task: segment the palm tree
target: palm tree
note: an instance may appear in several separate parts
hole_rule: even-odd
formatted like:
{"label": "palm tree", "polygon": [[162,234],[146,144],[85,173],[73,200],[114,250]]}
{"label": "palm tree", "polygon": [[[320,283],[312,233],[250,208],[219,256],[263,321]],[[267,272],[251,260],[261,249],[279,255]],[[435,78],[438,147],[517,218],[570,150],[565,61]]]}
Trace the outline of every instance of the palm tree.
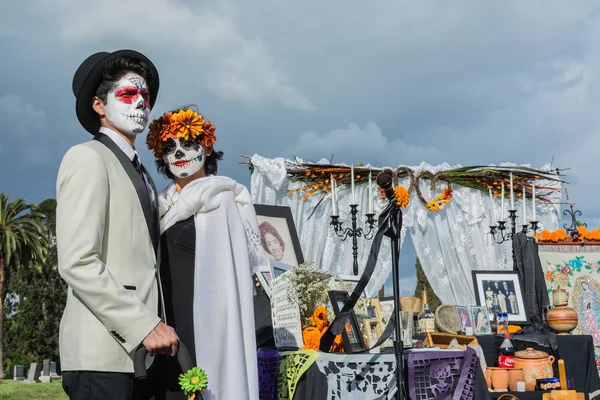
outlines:
{"label": "palm tree", "polygon": [[6,194],[0,193],[0,379],[5,378],[4,367],[4,306],[6,285],[11,271],[32,266],[43,262],[49,248],[48,236],[45,232],[44,219],[44,214],[38,211],[36,205],[26,204],[24,199],[18,199],[9,203]]}

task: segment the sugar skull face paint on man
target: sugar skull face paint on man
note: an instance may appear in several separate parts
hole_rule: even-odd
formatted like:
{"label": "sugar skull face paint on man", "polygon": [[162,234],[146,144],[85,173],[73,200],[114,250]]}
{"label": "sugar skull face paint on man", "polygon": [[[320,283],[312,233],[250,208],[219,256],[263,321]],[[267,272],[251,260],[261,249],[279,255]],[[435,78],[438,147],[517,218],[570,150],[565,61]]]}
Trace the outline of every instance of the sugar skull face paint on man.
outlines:
{"label": "sugar skull face paint on man", "polygon": [[199,171],[205,164],[205,149],[200,144],[198,140],[188,140],[180,139],[176,140],[169,138],[165,143],[163,147],[163,160],[173,175],[179,178],[184,178],[192,175]]}
{"label": "sugar skull face paint on man", "polygon": [[128,74],[118,81],[115,88],[108,93],[104,110],[107,118],[115,128],[124,133],[137,134],[141,133],[147,125],[150,112],[150,97],[147,85],[145,79],[136,74]]}

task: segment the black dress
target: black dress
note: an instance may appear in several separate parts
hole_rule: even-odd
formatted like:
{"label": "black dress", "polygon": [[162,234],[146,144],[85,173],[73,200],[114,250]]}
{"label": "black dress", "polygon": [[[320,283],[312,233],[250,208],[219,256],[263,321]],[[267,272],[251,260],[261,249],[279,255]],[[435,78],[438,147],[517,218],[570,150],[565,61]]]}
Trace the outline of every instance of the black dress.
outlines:
{"label": "black dress", "polygon": [[[186,346],[194,363],[196,359],[195,350],[193,316],[194,277],[195,263],[195,245],[196,235],[194,217],[187,220],[178,222],[164,232],[161,238],[161,259],[160,272],[165,304],[165,312],[168,325],[173,327],[180,339]],[[187,399],[179,387],[178,378],[182,372],[176,358],[166,357],[156,357],[156,363],[153,383],[156,400],[179,400]]]}

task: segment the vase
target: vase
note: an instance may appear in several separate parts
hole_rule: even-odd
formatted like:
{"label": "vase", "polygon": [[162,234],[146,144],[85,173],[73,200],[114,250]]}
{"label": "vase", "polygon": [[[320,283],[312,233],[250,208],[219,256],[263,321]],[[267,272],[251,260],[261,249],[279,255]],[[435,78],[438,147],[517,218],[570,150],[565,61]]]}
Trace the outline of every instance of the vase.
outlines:
{"label": "vase", "polygon": [[491,368],[492,372],[491,376],[492,386],[495,391],[508,391],[508,369],[502,368]]}
{"label": "vase", "polygon": [[552,294],[554,307],[549,310],[546,315],[546,324],[554,331],[558,334],[567,335],[578,326],[578,317],[576,311],[572,308],[567,306],[568,302],[567,292],[563,289],[555,289]]}
{"label": "vase", "polygon": [[524,370],[524,375],[527,392],[535,390],[536,383],[536,379],[546,378],[550,378],[554,377],[554,373],[552,365],[555,360],[555,358],[542,351],[527,348],[527,350],[515,352],[514,368]]}
{"label": "vase", "polygon": [[517,391],[517,382],[523,382],[525,381],[524,374],[524,369],[514,368],[508,370],[508,385],[510,390],[513,391]]}

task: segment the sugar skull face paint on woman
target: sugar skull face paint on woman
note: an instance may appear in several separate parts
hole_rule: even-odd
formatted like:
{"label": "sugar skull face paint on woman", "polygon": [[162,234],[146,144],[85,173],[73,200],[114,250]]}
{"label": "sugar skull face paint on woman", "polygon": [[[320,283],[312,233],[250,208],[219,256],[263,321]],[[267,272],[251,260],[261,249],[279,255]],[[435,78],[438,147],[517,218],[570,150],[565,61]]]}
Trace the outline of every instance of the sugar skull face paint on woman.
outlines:
{"label": "sugar skull face paint on woman", "polygon": [[175,177],[182,178],[188,177],[198,172],[205,165],[205,149],[200,144],[198,140],[188,140],[180,139],[176,140],[169,138],[165,143],[163,147],[164,151],[163,156],[163,160],[171,172]]}
{"label": "sugar skull face paint on woman", "polygon": [[115,128],[124,133],[137,134],[141,133],[147,125],[150,112],[150,101],[148,87],[144,78],[136,74],[128,74],[119,80],[114,89],[108,93],[104,110],[107,118]]}

